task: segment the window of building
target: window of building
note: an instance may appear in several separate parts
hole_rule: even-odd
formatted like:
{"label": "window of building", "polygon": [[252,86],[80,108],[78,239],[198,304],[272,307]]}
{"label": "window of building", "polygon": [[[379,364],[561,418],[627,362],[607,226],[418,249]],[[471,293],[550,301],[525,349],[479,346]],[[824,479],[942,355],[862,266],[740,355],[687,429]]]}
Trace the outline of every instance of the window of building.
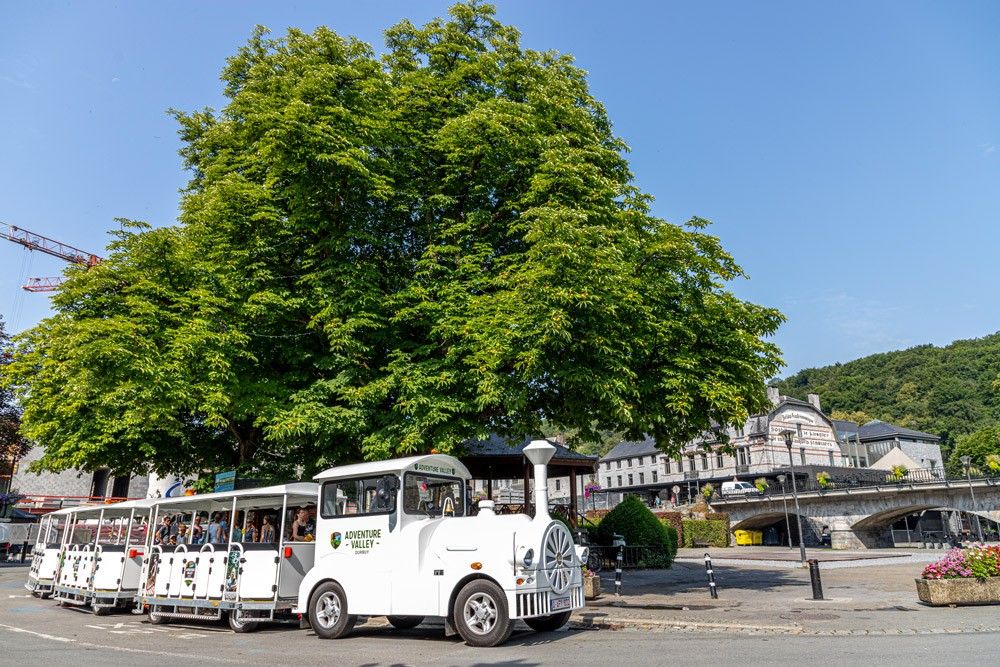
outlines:
{"label": "window of building", "polygon": [[617,465],[617,469],[621,469],[622,467],[622,462],[620,459],[616,461]]}
{"label": "window of building", "polygon": [[935,459],[930,459],[929,461],[930,465],[930,469],[933,471],[935,468],[937,463]]}
{"label": "window of building", "polygon": [[737,465],[744,466],[749,465],[748,448],[743,447],[737,449]]}
{"label": "window of building", "polygon": [[617,477],[617,486],[622,486],[622,477],[623,476],[619,475]]}
{"label": "window of building", "polygon": [[631,456],[629,459],[628,457],[627,463],[628,467],[632,467],[633,464]]}
{"label": "window of building", "polygon": [[799,449],[800,455],[800,460],[802,465],[806,465],[806,452],[805,448],[801,448]]}
{"label": "window of building", "polygon": [[716,455],[716,467],[720,469],[724,467],[724,455],[719,451]]}
{"label": "window of building", "polygon": [[834,453],[831,451],[828,452],[829,460],[829,465],[833,466],[834,464],[835,466],[834,459]]}
{"label": "window of building", "polygon": [[629,473],[628,476],[628,485],[630,486],[634,485],[633,474]]}
{"label": "window of building", "polygon": [[702,453],[700,456],[701,460],[701,466],[702,470],[707,470],[709,466],[708,465],[708,457],[706,453]]}
{"label": "window of building", "polygon": [[643,472],[639,472],[638,474],[639,478],[639,484],[641,485],[645,483],[644,478],[644,474]]}
{"label": "window of building", "polygon": [[609,461],[605,462],[605,468],[606,470],[610,470],[611,468],[611,463],[612,462]]}
{"label": "window of building", "polygon": [[696,466],[695,459],[694,455],[689,455],[688,458],[689,470],[693,472],[694,471],[696,471]]}
{"label": "window of building", "polygon": [[609,475],[607,478],[606,476],[606,484],[608,488],[611,488],[612,486],[612,479]]}
{"label": "window of building", "polygon": [[665,474],[671,474],[671,462],[669,459],[665,459],[664,462]]}
{"label": "window of building", "polygon": [[638,459],[637,465],[639,465],[639,466],[643,465],[644,460],[644,456],[639,456]]}
{"label": "window of building", "polygon": [[[651,471],[652,478],[652,482],[655,483],[658,481],[658,474],[656,470]],[[933,460],[932,463],[933,464]],[[933,469],[933,465],[932,466]]]}
{"label": "window of building", "polygon": [[560,490],[561,482],[561,480],[560,479],[556,479],[555,482],[555,490],[558,491]]}

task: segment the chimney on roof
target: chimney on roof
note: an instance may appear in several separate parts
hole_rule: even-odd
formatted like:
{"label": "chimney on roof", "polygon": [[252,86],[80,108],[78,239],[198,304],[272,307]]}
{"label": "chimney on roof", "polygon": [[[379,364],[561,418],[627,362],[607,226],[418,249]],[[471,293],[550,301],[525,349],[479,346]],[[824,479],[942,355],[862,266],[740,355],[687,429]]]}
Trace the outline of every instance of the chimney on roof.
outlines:
{"label": "chimney on roof", "polygon": [[819,395],[814,393],[807,394],[807,399],[810,404],[816,408],[816,410],[822,412]]}
{"label": "chimney on roof", "polygon": [[768,398],[773,405],[778,405],[781,399],[778,388],[774,386],[767,386],[767,394]]}

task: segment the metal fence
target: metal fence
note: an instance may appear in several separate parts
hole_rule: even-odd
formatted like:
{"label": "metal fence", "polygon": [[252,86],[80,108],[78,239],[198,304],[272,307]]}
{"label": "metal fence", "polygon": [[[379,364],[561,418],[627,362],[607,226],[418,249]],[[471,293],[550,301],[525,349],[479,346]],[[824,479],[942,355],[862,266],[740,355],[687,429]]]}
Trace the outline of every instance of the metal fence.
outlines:
{"label": "metal fence", "polygon": [[[662,567],[669,563],[671,556],[666,547],[655,545],[629,545],[622,548],[623,556],[622,567],[628,569],[641,569]],[[590,545],[589,563],[599,562],[602,570],[607,571],[615,568],[619,547],[611,546],[600,546]]]}

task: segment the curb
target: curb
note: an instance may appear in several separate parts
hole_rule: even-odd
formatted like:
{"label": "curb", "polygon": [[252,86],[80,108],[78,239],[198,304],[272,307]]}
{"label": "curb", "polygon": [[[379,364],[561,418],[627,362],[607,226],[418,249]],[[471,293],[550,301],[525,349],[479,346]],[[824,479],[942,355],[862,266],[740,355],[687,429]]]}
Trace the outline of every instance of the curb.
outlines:
{"label": "curb", "polygon": [[727,633],[808,636],[901,636],[955,634],[979,634],[1000,633],[1000,626],[978,626],[971,628],[901,628],[879,629],[844,629],[816,630],[805,628],[800,625],[769,625],[734,623],[718,623],[681,620],[668,620],[641,618],[613,617],[605,617],[598,619],[573,617],[569,624],[571,628],[580,630],[643,631],[722,632]]}

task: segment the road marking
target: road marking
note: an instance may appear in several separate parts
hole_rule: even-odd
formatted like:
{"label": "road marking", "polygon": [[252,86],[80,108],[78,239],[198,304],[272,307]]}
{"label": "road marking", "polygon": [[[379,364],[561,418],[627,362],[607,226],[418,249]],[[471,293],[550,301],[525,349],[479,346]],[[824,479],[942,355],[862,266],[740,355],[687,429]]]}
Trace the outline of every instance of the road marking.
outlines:
{"label": "road marking", "polygon": [[17,599],[28,598],[32,598],[33,596],[29,594],[25,594],[21,595],[8,595],[8,598],[12,599],[19,598]]}
{"label": "road marking", "polygon": [[201,654],[197,655],[144,649],[140,649],[87,642],[65,637],[57,636],[0,623],[0,627],[15,633],[28,634],[43,639],[64,643],[75,643],[79,646],[88,648],[103,649],[128,653],[136,653],[156,655],[183,659],[227,663],[242,663],[242,660],[234,660]]}

